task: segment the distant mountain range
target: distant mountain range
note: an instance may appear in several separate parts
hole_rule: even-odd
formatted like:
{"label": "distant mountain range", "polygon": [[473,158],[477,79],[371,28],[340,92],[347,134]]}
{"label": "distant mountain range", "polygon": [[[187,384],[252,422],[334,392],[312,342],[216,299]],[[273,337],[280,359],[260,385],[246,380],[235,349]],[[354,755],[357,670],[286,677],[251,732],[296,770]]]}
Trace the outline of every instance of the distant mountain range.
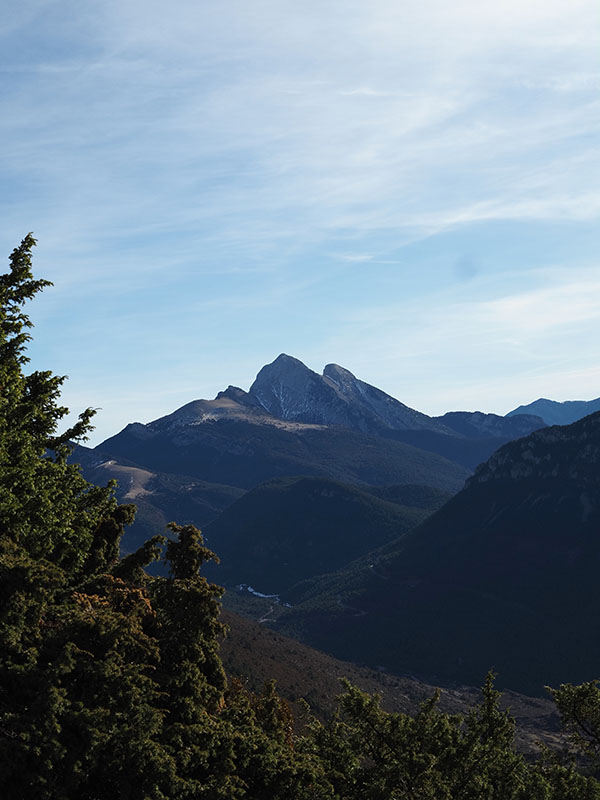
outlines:
{"label": "distant mountain range", "polygon": [[414,672],[445,681],[474,682],[492,666],[499,672],[499,684],[538,695],[546,684],[584,681],[597,677],[600,671],[600,595],[597,588],[600,563],[600,416],[599,412],[568,426],[547,428],[504,446],[476,471],[463,490],[416,529],[333,574],[302,582],[283,595],[293,606],[278,619],[282,629],[348,660],[366,659],[396,672]]}
{"label": "distant mountain range", "polygon": [[431,435],[441,438],[448,437],[453,440],[458,454],[461,450],[457,440],[465,439],[476,440],[499,439],[509,440],[543,427],[543,421],[533,415],[523,414],[514,419],[478,412],[452,412],[440,417],[431,417],[409,407],[377,388],[355,377],[350,371],[336,364],[328,364],[320,376],[298,360],[282,353],[275,361],[261,369],[247,394],[234,388],[238,399],[243,395],[278,419],[338,426],[397,439],[404,434],[429,434],[431,441],[436,441]]}
{"label": "distant mountain range", "polygon": [[522,414],[539,416],[548,425],[563,425],[570,424],[592,413],[600,411],[600,398],[587,401],[569,401],[559,402],[543,398],[541,398],[532,403],[520,406],[507,414],[507,418]]}
{"label": "distant mountain range", "polygon": [[82,461],[89,479],[100,481],[113,476],[120,482],[119,498],[138,504],[138,519],[124,541],[127,551],[173,518],[203,527],[212,521],[244,492],[266,481],[300,475],[317,477],[361,487],[423,484],[452,494],[460,489],[473,469],[504,443],[545,425],[539,417],[524,415],[508,418],[477,412],[455,412],[436,418],[422,414],[352,375],[348,370],[330,363],[319,376],[294,357],[283,354],[260,370],[249,391],[230,386],[211,400],[196,400],[149,424],[133,423],[92,450],[80,447],[75,457]]}

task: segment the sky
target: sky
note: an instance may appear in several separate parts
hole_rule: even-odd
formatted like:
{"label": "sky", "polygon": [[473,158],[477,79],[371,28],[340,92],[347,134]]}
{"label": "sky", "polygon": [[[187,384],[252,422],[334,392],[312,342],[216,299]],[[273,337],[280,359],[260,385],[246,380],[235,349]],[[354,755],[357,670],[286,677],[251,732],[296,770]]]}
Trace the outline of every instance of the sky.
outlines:
{"label": "sky", "polygon": [[338,363],[412,407],[429,414],[474,409],[501,414],[543,396],[558,400],[600,397],[600,8],[594,0],[204,0],[5,0],[0,18],[0,213],[0,245],[7,256],[29,230],[37,237],[34,273],[55,283],[28,307],[34,324],[30,367],[69,376],[62,399],[74,411],[98,407],[94,445],[132,421],[149,422],[198,397],[210,398],[230,383],[247,389],[261,366],[285,351],[320,372],[326,363]]}

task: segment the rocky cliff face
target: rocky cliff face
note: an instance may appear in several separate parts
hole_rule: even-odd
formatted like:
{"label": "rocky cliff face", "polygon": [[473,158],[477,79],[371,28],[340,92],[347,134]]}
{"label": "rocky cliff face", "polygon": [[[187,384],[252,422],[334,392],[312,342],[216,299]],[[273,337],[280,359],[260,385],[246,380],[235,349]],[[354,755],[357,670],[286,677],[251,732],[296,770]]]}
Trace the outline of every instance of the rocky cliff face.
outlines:
{"label": "rocky cliff face", "polygon": [[275,361],[261,369],[249,392],[267,412],[281,419],[328,425],[339,425],[363,431],[378,432],[386,429],[397,430],[429,430],[450,435],[455,433],[439,422],[405,405],[378,389],[358,379],[346,369],[334,364],[327,365],[322,375],[315,373],[297,359],[281,354]]}
{"label": "rocky cliff face", "polygon": [[350,406],[360,409],[364,418],[372,420],[373,424],[396,430],[431,430],[443,433],[452,433],[449,429],[438,421],[405,405],[379,389],[358,379],[350,372],[344,368],[335,364],[329,364],[324,368],[323,379],[334,387],[339,396]]}
{"label": "rocky cliff face", "polygon": [[336,424],[352,427],[358,422],[357,415],[340,398],[334,388],[319,375],[308,368],[299,360],[282,353],[277,359],[260,370],[249,391],[250,395],[270,414],[282,420],[290,420],[327,425]]}

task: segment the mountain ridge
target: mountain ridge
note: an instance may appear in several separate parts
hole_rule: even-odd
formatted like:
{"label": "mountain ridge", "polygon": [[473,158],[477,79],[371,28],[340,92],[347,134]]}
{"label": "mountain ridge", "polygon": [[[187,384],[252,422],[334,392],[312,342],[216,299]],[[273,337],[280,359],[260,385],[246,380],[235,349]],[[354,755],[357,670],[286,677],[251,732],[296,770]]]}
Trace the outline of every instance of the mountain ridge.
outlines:
{"label": "mountain ridge", "polygon": [[282,353],[272,362],[264,366],[259,372],[249,391],[267,411],[277,417],[321,424],[340,424],[367,432],[377,432],[382,429],[426,429],[452,435],[452,431],[426,415],[412,409],[378,389],[358,379],[348,370],[335,364],[328,364],[321,375],[311,370],[297,359]]}
{"label": "mountain ridge", "polygon": [[420,487],[386,487],[380,491],[348,486],[329,479],[300,476],[270,481],[252,489],[222,512],[218,518],[207,526],[204,532],[208,545],[219,554],[219,565],[208,565],[206,574],[215,582],[228,587],[240,584],[250,584],[268,594],[279,594],[299,581],[340,567],[357,557],[410,531],[450,496]]}
{"label": "mountain ridge", "polygon": [[530,404],[522,405],[509,412],[506,416],[510,417],[521,414],[533,414],[542,418],[547,425],[561,425],[570,424],[590,414],[600,410],[600,397],[587,401],[572,400],[568,401],[556,401],[545,398],[540,398]]}
{"label": "mountain ridge", "polygon": [[[188,447],[203,437],[218,449],[223,447],[230,453],[236,450],[236,445],[222,441],[225,423],[267,428],[268,426],[292,433],[303,434],[309,431],[343,429],[364,435],[393,440],[429,453],[434,453],[471,470],[504,442],[544,426],[542,419],[530,415],[508,418],[476,412],[453,412],[437,418],[430,417],[406,406],[386,393],[358,379],[348,370],[335,364],[328,364],[320,376],[295,358],[282,353],[272,362],[262,367],[248,392],[231,385],[212,400],[194,400],[166,415],[146,424],[135,422],[128,425],[119,433],[98,445],[98,449],[110,451],[119,439],[128,439],[136,454],[130,458],[138,464],[143,443],[162,435],[177,447]],[[224,473],[216,477],[200,476],[218,483],[231,483]],[[285,473],[261,474],[256,483]],[[249,436],[240,429],[238,450]],[[301,474],[307,471],[295,469],[286,474]],[[171,463],[164,471],[176,471]],[[213,436],[209,435],[209,424],[213,424]],[[402,477],[399,482],[410,482]],[[223,423],[220,428],[213,423]]]}
{"label": "mountain ridge", "polygon": [[392,671],[412,671],[435,678],[468,682],[494,665],[500,685],[538,695],[545,685],[568,681],[575,683],[595,678],[600,657],[600,598],[597,591],[597,572],[600,565],[600,486],[597,479],[600,460],[600,411],[569,426],[546,428],[504,446],[467,481],[465,488],[411,533],[333,574],[295,587],[283,597],[294,606],[277,619],[281,629],[348,660],[355,660],[357,643],[375,664],[383,664]]}

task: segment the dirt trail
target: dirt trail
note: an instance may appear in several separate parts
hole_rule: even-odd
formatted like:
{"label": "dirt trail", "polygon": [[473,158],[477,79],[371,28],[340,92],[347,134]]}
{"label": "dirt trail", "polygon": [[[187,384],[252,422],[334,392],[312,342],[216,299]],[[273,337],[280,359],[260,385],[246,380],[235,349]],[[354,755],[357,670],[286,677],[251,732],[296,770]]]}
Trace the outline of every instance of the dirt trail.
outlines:
{"label": "dirt trail", "polygon": [[122,498],[129,500],[145,495],[151,494],[151,492],[145,488],[149,481],[156,476],[154,473],[144,469],[119,465],[113,461],[108,461],[98,466],[118,480],[122,488],[129,487]]}
{"label": "dirt trail", "polygon": [[274,611],[274,607],[272,604],[269,609],[257,622],[262,623],[268,621],[269,619],[272,615]]}

